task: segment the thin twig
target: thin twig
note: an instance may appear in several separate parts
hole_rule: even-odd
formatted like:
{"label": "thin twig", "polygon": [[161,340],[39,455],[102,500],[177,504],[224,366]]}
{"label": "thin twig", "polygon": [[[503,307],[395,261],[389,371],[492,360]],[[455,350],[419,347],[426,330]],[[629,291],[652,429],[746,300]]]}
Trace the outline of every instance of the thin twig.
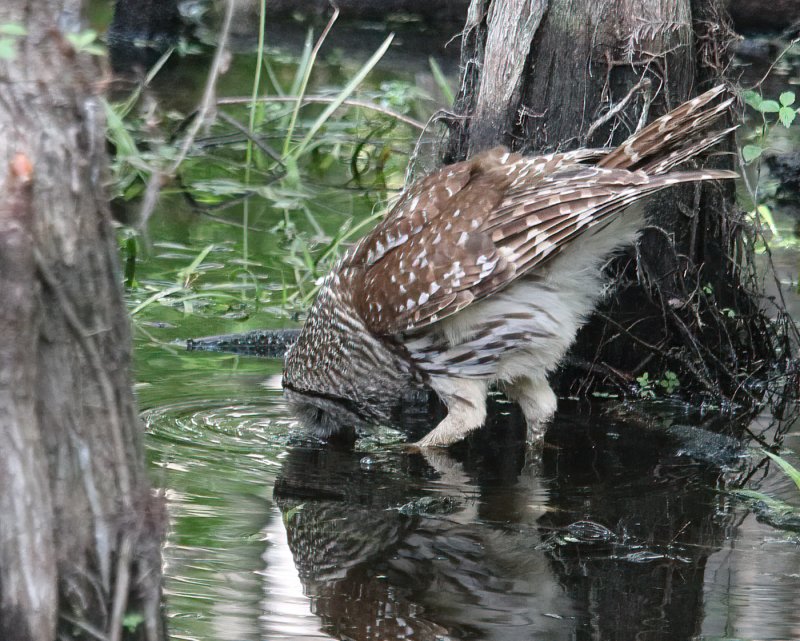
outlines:
{"label": "thin twig", "polygon": [[223,112],[219,112],[218,116],[220,120],[228,123],[235,129],[241,133],[264,153],[281,166],[284,167],[284,164],[281,159],[280,155],[262,140],[254,135],[247,127],[234,118]]}
{"label": "thin twig", "polygon": [[[611,317],[601,312],[596,312],[596,315],[622,332],[632,340],[649,350],[657,353],[667,359],[667,353],[657,346],[647,342],[632,333],[631,329],[626,328]],[[637,323],[642,321],[646,319],[640,319]]]}
{"label": "thin twig", "polygon": [[[108,638],[103,631],[96,628],[90,624],[84,621],[82,621],[65,613],[60,612],[58,617],[82,630],[92,637],[100,641],[109,641]],[[70,638],[75,638],[71,636]]]}
{"label": "thin twig", "polygon": [[217,81],[222,72],[226,52],[226,48],[232,21],[236,0],[227,0],[227,8],[216,51],[209,72],[202,99],[178,153],[171,164],[164,170],[156,169],[151,175],[147,184],[138,221],[139,227],[144,227],[152,214],[158,201],[158,196],[165,177],[173,176],[186,157],[199,131],[208,121],[216,106],[215,94]]}
{"label": "thin twig", "polygon": [[593,122],[587,131],[584,137],[585,142],[589,140],[597,129],[602,126],[618,114],[630,101],[636,92],[645,87],[649,88],[651,81],[649,77],[643,77],[633,86],[625,97],[611,108],[607,113]]}
{"label": "thin twig", "polygon": [[122,623],[127,606],[130,581],[130,568],[133,551],[133,536],[129,533],[124,533],[118,554],[115,590],[108,637],[109,641],[120,641],[122,637]]}
{"label": "thin twig", "polygon": [[770,74],[774,68],[782,59],[800,40],[800,35],[790,41],[777,57],[773,61],[767,70],[758,82],[753,85],[749,90],[753,90],[761,86]]}
{"label": "thin twig", "polygon": [[172,175],[184,160],[196,137],[201,128],[206,124],[210,115],[216,111],[216,101],[215,97],[217,81],[222,72],[223,64],[227,52],[226,47],[232,21],[236,0],[227,0],[227,8],[217,48],[209,73],[201,102],[194,120],[190,126],[179,153],[168,169],[168,173]]}

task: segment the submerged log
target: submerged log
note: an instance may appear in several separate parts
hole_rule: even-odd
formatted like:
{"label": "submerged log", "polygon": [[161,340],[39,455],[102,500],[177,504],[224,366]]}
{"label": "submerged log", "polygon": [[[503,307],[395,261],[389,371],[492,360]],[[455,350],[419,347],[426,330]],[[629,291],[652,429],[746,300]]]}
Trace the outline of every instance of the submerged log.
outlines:
{"label": "submerged log", "polygon": [[287,329],[285,330],[257,330],[241,334],[234,334],[205,337],[187,340],[187,351],[198,351],[223,352],[251,356],[256,356],[272,358],[283,358],[286,352],[297,339],[300,329]]}

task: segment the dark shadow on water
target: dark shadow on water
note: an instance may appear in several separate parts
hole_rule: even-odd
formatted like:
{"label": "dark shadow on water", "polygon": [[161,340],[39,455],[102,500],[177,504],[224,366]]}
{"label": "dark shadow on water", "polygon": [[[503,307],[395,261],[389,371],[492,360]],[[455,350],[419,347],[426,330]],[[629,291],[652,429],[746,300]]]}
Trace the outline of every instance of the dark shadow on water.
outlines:
{"label": "dark shadow on water", "polygon": [[549,430],[539,452],[524,448],[524,427],[515,407],[498,403],[490,426],[448,454],[423,456],[396,451],[368,453],[333,447],[292,447],[275,484],[274,495],[284,517],[290,548],[304,589],[323,631],[340,639],[381,639],[614,640],[677,641],[698,635],[703,617],[703,578],[707,557],[720,547],[731,518],[720,506],[721,458],[735,464],[739,441],[698,428],[672,432],[604,417],[562,413]]}

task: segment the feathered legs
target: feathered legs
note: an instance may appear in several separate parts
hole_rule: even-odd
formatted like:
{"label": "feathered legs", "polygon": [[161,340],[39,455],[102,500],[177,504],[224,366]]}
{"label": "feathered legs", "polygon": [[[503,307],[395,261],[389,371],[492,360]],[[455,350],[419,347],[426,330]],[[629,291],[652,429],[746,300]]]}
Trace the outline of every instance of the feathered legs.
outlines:
{"label": "feathered legs", "polygon": [[486,380],[482,379],[446,378],[434,378],[430,384],[447,406],[448,414],[434,429],[419,441],[416,445],[420,447],[446,447],[466,437],[469,433],[482,426],[486,417],[486,398],[488,385]]}
{"label": "feathered legs", "polygon": [[518,403],[527,422],[527,442],[534,443],[541,441],[544,434],[546,423],[551,419],[557,408],[557,397],[544,376],[533,376],[519,378],[503,386],[509,399]]}

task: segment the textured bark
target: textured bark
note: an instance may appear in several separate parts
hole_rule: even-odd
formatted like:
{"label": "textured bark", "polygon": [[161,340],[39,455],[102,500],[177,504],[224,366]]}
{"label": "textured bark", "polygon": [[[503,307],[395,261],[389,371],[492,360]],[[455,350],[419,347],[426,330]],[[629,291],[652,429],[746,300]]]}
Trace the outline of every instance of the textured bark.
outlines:
{"label": "textured bark", "polygon": [[[462,41],[462,81],[444,157],[451,163],[498,144],[528,153],[620,144],[640,123],[654,119],[697,93],[718,83],[727,62],[727,34],[721,0],[541,0],[532,2],[472,0]],[[733,185],[709,184],[672,189],[647,201],[649,223],[638,246],[608,269],[618,286],[615,293],[580,335],[569,360],[576,366],[564,379],[563,392],[599,378],[625,389],[642,371],[659,372],[668,369],[685,372],[695,390],[732,393],[738,388],[740,374],[769,352],[768,340],[758,335],[765,322],[741,282],[741,229],[733,203]],[[746,326],[731,327],[718,311],[723,307],[738,310]],[[734,155],[701,161],[704,166],[732,167]],[[709,284],[714,296],[697,291]]]}
{"label": "textured bark", "polygon": [[[152,497],[145,471],[141,429],[133,396],[130,369],[131,343],[126,310],[121,296],[116,244],[104,187],[107,163],[97,62],[72,48],[64,32],[80,30],[80,2],[68,0],[7,0],[0,5],[0,24],[25,25],[28,35],[14,39],[15,57],[0,61],[0,183],[5,186],[0,197],[0,421],[0,619],[0,638],[39,641],[55,639],[59,628],[71,638],[164,638],[160,607],[160,546],[162,523],[160,504]],[[133,632],[123,630],[122,619],[128,613],[140,613],[146,621]]]}

